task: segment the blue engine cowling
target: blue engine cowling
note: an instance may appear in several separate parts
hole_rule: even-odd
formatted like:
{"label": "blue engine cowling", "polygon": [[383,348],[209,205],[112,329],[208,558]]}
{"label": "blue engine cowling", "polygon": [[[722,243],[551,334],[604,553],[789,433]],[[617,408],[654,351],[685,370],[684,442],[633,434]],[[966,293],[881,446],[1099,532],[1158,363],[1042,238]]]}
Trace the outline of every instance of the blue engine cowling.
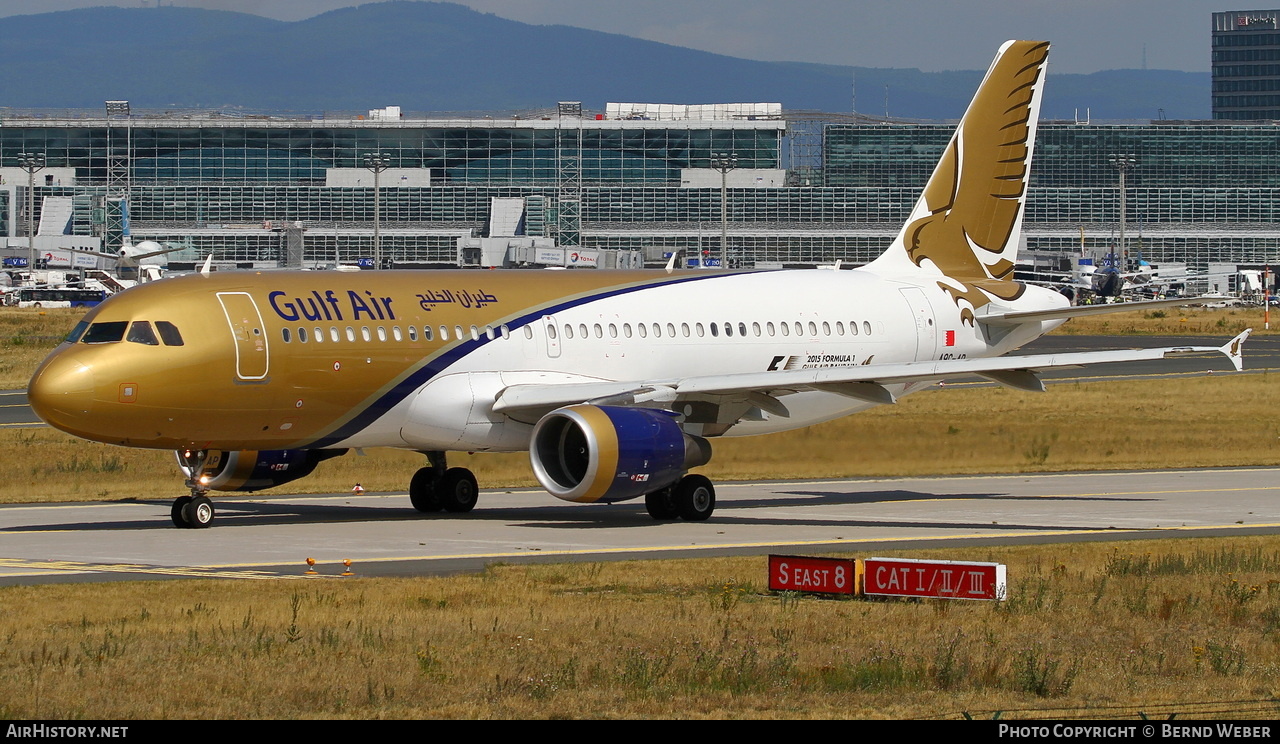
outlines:
{"label": "blue engine cowling", "polygon": [[309,475],[321,461],[343,454],[347,450],[289,450],[259,451],[245,450],[241,451],[210,451],[200,476],[201,484],[212,490],[248,492],[274,487]]}
{"label": "blue engine cowling", "polygon": [[710,458],[710,445],[705,439],[684,434],[672,413],[660,410],[608,406],[576,405],[559,409],[544,416],[535,426],[530,447],[531,464],[539,482],[551,494],[563,500],[579,502],[610,502],[627,500],[674,485],[688,469],[707,463]]}

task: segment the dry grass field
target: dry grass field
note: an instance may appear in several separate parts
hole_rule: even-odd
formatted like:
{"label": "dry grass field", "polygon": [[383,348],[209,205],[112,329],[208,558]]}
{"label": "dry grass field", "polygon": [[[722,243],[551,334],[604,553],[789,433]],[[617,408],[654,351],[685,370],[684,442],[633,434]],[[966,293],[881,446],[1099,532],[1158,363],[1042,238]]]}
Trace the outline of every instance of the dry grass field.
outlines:
{"label": "dry grass field", "polygon": [[36,367],[67,335],[76,322],[84,315],[84,311],[79,309],[45,310],[0,307],[0,390],[24,389]]}
{"label": "dry grass field", "polygon": [[1273,309],[1269,318],[1271,329],[1264,329],[1264,309],[1259,307],[1217,308],[1191,308],[1187,307],[1152,311],[1133,311],[1072,319],[1054,331],[1056,335],[1173,335],[1188,334],[1221,336],[1224,341],[1247,328],[1253,328],[1255,334],[1275,334],[1280,323],[1280,311]]}
{"label": "dry grass field", "polygon": [[304,579],[270,582],[186,581],[0,588],[4,642],[0,649],[0,717],[39,720],[197,718],[963,718],[1059,718],[1218,717],[1275,720],[1280,707],[1280,537],[968,549],[910,555],[1003,562],[1009,566],[1010,597],[1003,602],[837,600],[767,592],[766,558],[495,566],[478,575],[419,579]]}

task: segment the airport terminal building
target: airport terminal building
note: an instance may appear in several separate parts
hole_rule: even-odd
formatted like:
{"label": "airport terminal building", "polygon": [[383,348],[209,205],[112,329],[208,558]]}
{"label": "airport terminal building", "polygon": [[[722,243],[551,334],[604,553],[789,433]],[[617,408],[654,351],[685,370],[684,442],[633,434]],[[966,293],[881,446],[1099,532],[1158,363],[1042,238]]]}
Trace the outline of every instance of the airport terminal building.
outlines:
{"label": "airport terminal building", "polygon": [[[132,112],[117,102],[105,112],[0,112],[0,237],[14,254],[31,225],[41,235],[97,236],[109,250],[120,245],[126,224],[133,238],[186,246],[174,260],[193,262],[212,252],[217,262],[259,266],[331,264],[371,258],[376,234],[384,264],[408,267],[458,265],[463,242],[480,238],[538,238],[581,253],[615,257],[594,265],[660,265],[670,251],[684,249],[688,257],[718,257],[724,230],[731,264],[745,267],[867,262],[884,248],[902,223],[951,135],[954,123],[889,122],[861,117],[784,112],[779,104],[684,106],[610,104],[600,113],[568,103],[542,114],[514,117],[434,118],[386,109],[341,117],[235,116],[206,112]],[[1113,246],[1120,218],[1119,160],[1126,163],[1128,248],[1153,262],[1262,264],[1280,256],[1280,128],[1276,121],[1217,121],[1117,123],[1044,122],[1040,127],[1024,234],[1028,249],[1070,255],[1106,253]]]}

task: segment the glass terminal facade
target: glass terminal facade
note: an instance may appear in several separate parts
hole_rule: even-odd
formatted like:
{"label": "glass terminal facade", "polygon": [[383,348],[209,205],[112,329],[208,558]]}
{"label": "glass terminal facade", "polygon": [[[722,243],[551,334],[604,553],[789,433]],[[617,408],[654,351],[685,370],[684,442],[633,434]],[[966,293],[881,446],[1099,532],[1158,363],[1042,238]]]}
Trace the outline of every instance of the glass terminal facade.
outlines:
{"label": "glass terminal facade", "polygon": [[[1149,260],[1187,262],[1201,267],[1212,261],[1259,263],[1276,260],[1280,243],[1280,142],[1280,127],[1275,123],[1178,122],[1114,125],[1046,122],[1038,127],[1023,234],[1031,250],[1081,252],[1098,254],[1110,251],[1120,219],[1119,176],[1112,162],[1117,156],[1131,156],[1137,164],[1127,175],[1127,242]],[[903,210],[910,208],[948,143],[954,127],[941,125],[838,125],[827,127],[823,169],[827,185],[881,193]],[[882,186],[889,183],[914,196],[899,203]],[[896,219],[905,219],[905,211],[894,214]]]}
{"label": "glass terminal facade", "polygon": [[1212,114],[1214,119],[1245,120],[1280,120],[1280,10],[1264,11],[1233,11],[1213,13],[1212,52]]}
{"label": "glass terminal facade", "polygon": [[559,161],[567,150],[579,156],[583,182],[609,183],[678,183],[680,168],[708,168],[714,152],[735,152],[741,168],[776,168],[779,158],[780,122],[687,122],[696,126],[645,126],[654,122],[577,122],[571,126],[549,121],[498,123],[490,121],[441,122],[423,121],[379,123],[355,121],[341,127],[329,122],[228,120],[224,118],[180,122],[136,117],[108,122],[51,121],[42,127],[38,121],[7,120],[0,130],[0,150],[6,164],[19,152],[44,153],[49,167],[75,167],[79,184],[107,183],[110,155],[113,149],[130,164],[132,182],[138,184],[205,183],[281,183],[324,186],[328,168],[361,169],[364,154],[381,152],[395,169],[431,169],[433,179],[449,185],[521,185],[556,184]]}
{"label": "glass terminal facade", "polygon": [[[36,212],[52,197],[70,205],[72,233],[109,236],[125,193],[133,237],[187,246],[175,259],[196,262],[212,251],[216,260],[270,264],[284,257],[288,230],[302,227],[304,262],[318,264],[372,255],[375,196],[372,172],[362,167],[366,154],[381,153],[390,167],[381,177],[377,206],[382,252],[398,265],[455,265],[458,237],[483,235],[495,198],[523,198],[530,232],[545,224],[545,236],[560,238],[561,213],[576,208],[581,248],[643,251],[646,263],[660,265],[670,250],[720,252],[721,174],[709,168],[716,153],[736,154],[738,170],[791,171],[791,184],[749,186],[733,181],[727,191],[730,254],[738,264],[864,263],[880,253],[900,228],[952,133],[952,124],[830,123],[790,132],[782,119],[665,121],[584,119],[508,120],[305,120],[132,115],[107,119],[6,115],[0,125],[0,235],[19,236],[28,177],[17,168],[19,153],[43,153],[49,170],[36,179]],[[1028,249],[1072,254],[1110,251],[1119,218],[1118,175],[1110,160],[1120,154],[1138,162],[1128,177],[1128,240],[1150,261],[1263,263],[1278,259],[1280,242],[1280,128],[1273,123],[1212,121],[1108,125],[1045,123],[1040,127],[1024,231]],[[682,183],[689,170],[705,177]]]}

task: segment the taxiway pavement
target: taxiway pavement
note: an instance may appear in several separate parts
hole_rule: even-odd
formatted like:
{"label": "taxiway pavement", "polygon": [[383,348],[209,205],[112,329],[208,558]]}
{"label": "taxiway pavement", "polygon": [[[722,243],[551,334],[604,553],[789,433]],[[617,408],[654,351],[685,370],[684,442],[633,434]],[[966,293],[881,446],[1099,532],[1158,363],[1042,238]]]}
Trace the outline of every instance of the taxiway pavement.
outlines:
{"label": "taxiway pavement", "polygon": [[355,576],[445,574],[478,569],[491,562],[606,560],[781,553],[855,552],[864,557],[884,549],[938,547],[959,544],[1003,544],[1280,533],[1280,468],[1220,469],[738,483],[717,484],[718,510],[707,522],[654,522],[639,501],[604,506],[561,503],[540,490],[483,491],[478,508],[468,515],[418,514],[405,494],[242,496],[216,497],[217,518],[210,530],[177,529],[170,524],[170,501],[12,505],[0,506],[0,584],[208,577],[304,580],[308,557],[316,559],[317,578],[340,576],[349,558]]}

